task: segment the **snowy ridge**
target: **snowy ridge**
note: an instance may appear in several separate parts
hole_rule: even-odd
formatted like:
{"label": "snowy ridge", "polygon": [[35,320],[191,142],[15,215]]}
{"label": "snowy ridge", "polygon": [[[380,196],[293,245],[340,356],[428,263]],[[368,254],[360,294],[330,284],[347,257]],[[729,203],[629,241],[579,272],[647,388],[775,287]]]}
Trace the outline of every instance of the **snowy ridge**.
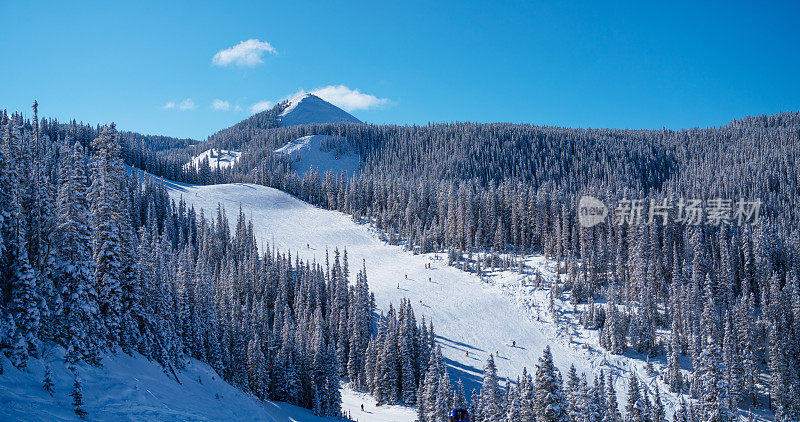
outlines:
{"label": "snowy ridge", "polygon": [[338,176],[343,173],[348,174],[354,174],[359,168],[360,157],[356,155],[348,153],[339,153],[335,150],[327,151],[323,151],[323,142],[337,139],[336,137],[325,135],[309,135],[290,142],[274,151],[275,154],[287,156],[295,160],[292,164],[294,169],[300,174],[304,174],[313,167],[318,173],[323,174],[329,171]]}
{"label": "snowy ridge", "polygon": [[325,101],[313,94],[306,93],[291,99],[287,107],[279,114],[280,124],[281,127],[317,123],[360,123],[362,122],[343,110]]}
{"label": "snowy ridge", "polygon": [[[331,420],[314,416],[309,410],[279,402],[263,402],[223,381],[208,365],[192,359],[183,370],[176,374],[180,383],[157,364],[138,354],[131,356],[120,353],[102,357],[102,368],[79,364],[77,371],[82,390],[88,420],[116,420],[176,421],[227,420],[280,422],[288,421],[321,422]],[[64,362],[63,348],[55,348],[46,359],[31,360],[25,372],[18,370],[4,357],[0,356],[5,371],[0,377],[0,421],[46,421],[79,420],[73,411],[71,393],[74,378]],[[54,383],[54,394],[51,398],[42,388],[46,362],[50,364]]]}
{"label": "snowy ridge", "polygon": [[[599,347],[596,332],[581,332],[573,325],[554,324],[546,309],[547,290],[522,286],[530,274],[503,272],[489,274],[487,282],[474,275],[446,265],[445,256],[436,254],[414,255],[397,246],[388,245],[368,226],[356,223],[347,215],[314,207],[278,190],[251,184],[234,184],[199,186],[171,183],[168,187],[173,198],[183,197],[189,205],[214,211],[220,202],[231,214],[240,208],[253,222],[256,236],[262,246],[268,243],[280,250],[290,250],[304,260],[324,262],[326,249],[347,248],[351,264],[355,269],[365,262],[371,290],[375,293],[378,310],[387,310],[389,303],[398,304],[401,298],[409,298],[418,318],[433,321],[452,382],[462,379],[467,392],[480,387],[483,366],[490,353],[497,354],[495,361],[500,377],[516,378],[525,366],[532,371],[545,347],[550,346],[557,366],[565,376],[571,363],[591,380],[602,369],[613,374],[619,402],[623,404],[627,393],[627,377],[634,370],[650,389],[659,388],[668,414],[678,405],[679,396],[668,392],[660,380],[646,376],[642,357],[609,354]],[[534,271],[539,271],[545,280],[554,277],[553,264],[542,257],[531,257],[526,264]],[[360,412],[360,404],[347,399],[342,408],[355,416]],[[415,420],[410,413],[407,418],[396,415],[394,420]],[[568,303],[558,303],[557,308],[567,309]]]}

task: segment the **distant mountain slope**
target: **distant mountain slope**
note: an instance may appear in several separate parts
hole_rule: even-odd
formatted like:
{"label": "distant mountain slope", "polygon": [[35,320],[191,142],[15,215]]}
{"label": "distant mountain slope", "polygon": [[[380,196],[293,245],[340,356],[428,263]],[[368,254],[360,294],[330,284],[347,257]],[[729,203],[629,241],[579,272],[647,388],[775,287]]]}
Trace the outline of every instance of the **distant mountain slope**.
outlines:
{"label": "distant mountain slope", "polygon": [[279,115],[280,126],[282,127],[316,123],[360,123],[362,122],[343,110],[313,94],[304,94],[290,100],[287,105]]}
{"label": "distant mountain slope", "polygon": [[295,160],[292,165],[298,174],[304,174],[312,168],[322,175],[329,171],[336,175],[343,173],[350,175],[358,170],[360,157],[348,152],[337,151],[335,147],[326,146],[326,141],[336,141],[335,137],[326,135],[310,135],[294,140],[275,150],[275,154],[287,156]]}

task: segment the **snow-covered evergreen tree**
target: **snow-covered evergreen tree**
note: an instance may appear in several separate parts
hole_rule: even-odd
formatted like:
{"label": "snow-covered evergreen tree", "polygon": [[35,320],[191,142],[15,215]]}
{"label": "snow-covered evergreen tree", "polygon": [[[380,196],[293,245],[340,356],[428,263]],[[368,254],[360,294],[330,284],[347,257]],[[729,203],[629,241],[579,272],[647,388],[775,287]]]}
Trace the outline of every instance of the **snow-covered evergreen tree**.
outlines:
{"label": "snow-covered evergreen tree", "polygon": [[99,363],[99,345],[103,330],[98,308],[98,299],[95,287],[91,246],[91,236],[87,195],[87,181],[84,156],[80,145],[77,141],[65,157],[61,175],[57,206],[56,258],[53,274],[60,296],[60,305],[57,309],[57,314],[63,325],[63,341],[67,349],[66,358],[68,363],[73,364],[80,360],[95,364]]}
{"label": "snow-covered evergreen tree", "polygon": [[555,422],[567,421],[569,417],[567,413],[567,404],[562,389],[560,373],[554,364],[551,351],[548,345],[544,350],[543,355],[539,360],[536,371],[535,378],[536,416],[536,421]]}
{"label": "snow-covered evergreen tree", "polygon": [[484,368],[482,388],[480,394],[481,412],[485,422],[497,422],[504,420],[505,412],[504,393],[500,386],[496,367],[494,361],[494,357],[491,353]]}
{"label": "snow-covered evergreen tree", "polygon": [[626,411],[625,420],[629,422],[644,422],[648,416],[645,403],[646,399],[642,397],[642,394],[638,380],[638,376],[632,372],[629,378],[627,403],[625,410]]}
{"label": "snow-covered evergreen tree", "polygon": [[73,386],[70,395],[72,398],[72,402],[73,410],[76,415],[81,418],[85,418],[87,414],[86,410],[83,408],[84,404],[82,389],[82,386],[76,373],[74,379]]}
{"label": "snow-covered evergreen tree", "polygon": [[124,172],[120,156],[120,146],[115,126],[112,124],[103,128],[98,137],[92,141],[92,180],[89,192],[92,232],[91,236],[94,265],[94,278],[98,293],[99,308],[104,324],[104,337],[112,347],[120,341],[122,335],[123,303],[122,291],[123,285],[124,269],[122,221],[125,217],[123,187],[121,176]]}

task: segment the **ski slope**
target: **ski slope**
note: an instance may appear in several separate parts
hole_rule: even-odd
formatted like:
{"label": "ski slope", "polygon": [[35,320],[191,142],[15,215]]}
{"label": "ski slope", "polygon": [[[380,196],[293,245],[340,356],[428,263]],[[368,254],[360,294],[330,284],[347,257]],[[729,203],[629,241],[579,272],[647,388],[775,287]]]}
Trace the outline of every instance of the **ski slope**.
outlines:
{"label": "ski slope", "polygon": [[[351,390],[345,385],[341,391],[342,401],[342,411],[349,415],[352,421],[359,422],[383,422],[414,421],[416,418],[416,412],[414,408],[396,405],[385,405],[377,406],[375,400],[368,394]],[[362,403],[364,406],[364,411],[360,411]]]}
{"label": "ski slope", "polygon": [[305,93],[290,100],[288,106],[279,114],[280,126],[292,126],[315,123],[338,123],[343,122],[360,123],[362,122],[343,110],[325,101],[313,94]]}
{"label": "ski slope", "polygon": [[[184,369],[177,374],[178,382],[158,365],[137,354],[132,356],[120,353],[103,356],[103,367],[79,365],[77,372],[82,385],[84,408],[88,413],[86,420],[107,421],[127,420],[134,421],[198,421],[225,420],[283,422],[287,421],[320,422],[332,420],[314,416],[309,410],[279,402],[262,402],[225,382],[207,365],[192,359]],[[58,347],[49,351],[48,356],[40,360],[31,360],[26,371],[17,370],[4,356],[0,355],[5,372],[0,377],[0,421],[50,421],[81,420],[73,413],[71,393],[74,379],[71,372],[65,367],[63,349]],[[51,398],[42,388],[46,361],[51,364],[54,384],[54,394]]]}
{"label": "ski slope", "polygon": [[[497,364],[501,375],[517,377],[523,366],[533,367],[546,344],[545,324],[536,324],[496,287],[481,281],[476,277],[446,265],[443,258],[435,255],[412,255],[399,246],[389,245],[380,240],[377,233],[367,226],[354,223],[348,215],[314,207],[278,190],[251,184],[233,184],[198,186],[169,183],[170,194],[176,199],[183,197],[187,202],[212,214],[216,212],[217,204],[223,203],[233,223],[240,206],[247,217],[253,221],[256,238],[261,245],[272,244],[279,250],[290,251],[304,259],[324,263],[327,249],[332,254],[335,247],[347,249],[352,274],[365,262],[370,286],[374,292],[379,309],[387,309],[390,302],[397,305],[403,296],[410,299],[418,319],[422,316],[433,322],[454,380],[462,378],[468,388],[478,387],[482,368],[489,353],[501,352]],[[516,340],[518,347],[510,347],[512,340]],[[425,269],[426,263],[431,263],[431,269]],[[567,354],[553,352],[557,356]],[[585,371],[589,365],[581,365]]]}
{"label": "ski slope", "polygon": [[329,171],[338,176],[342,174],[350,175],[358,171],[360,160],[358,155],[348,153],[342,154],[338,154],[334,151],[322,151],[322,143],[327,140],[331,140],[336,137],[325,135],[309,135],[290,142],[274,151],[275,154],[282,155],[290,157],[294,160],[292,166],[297,173],[302,175],[309,171],[312,167],[321,175]]}
{"label": "ski slope", "polygon": [[[534,290],[525,283],[537,270],[546,281],[556,277],[552,263],[539,256],[528,259],[526,275],[508,271],[488,274],[485,280],[447,265],[443,255],[432,254],[416,255],[381,241],[376,231],[365,225],[355,223],[348,215],[314,207],[278,190],[253,184],[235,184],[196,186],[170,182],[168,188],[174,200],[182,197],[190,204],[206,210],[206,214],[215,213],[219,202],[225,207],[233,225],[239,206],[252,222],[259,245],[274,244],[278,250],[290,251],[304,259],[324,262],[327,249],[332,254],[334,248],[347,248],[352,274],[365,262],[370,288],[374,291],[378,308],[383,311],[405,297],[410,299],[418,320],[423,316],[433,322],[452,380],[462,379],[467,393],[480,387],[483,366],[490,352],[497,354],[495,361],[501,377],[516,378],[525,366],[532,372],[545,346],[550,345],[556,364],[565,376],[571,363],[591,380],[602,370],[613,374],[620,404],[625,402],[629,374],[634,370],[650,389],[659,388],[669,416],[678,402],[678,397],[666,391],[666,386],[654,377],[646,376],[642,356],[616,356],[608,354],[599,347],[596,332],[582,332],[567,311],[572,307],[562,300],[557,301],[562,324],[555,324],[547,311],[547,289]],[[357,414],[360,403],[345,409]],[[406,419],[393,420],[413,420],[413,414]]]}

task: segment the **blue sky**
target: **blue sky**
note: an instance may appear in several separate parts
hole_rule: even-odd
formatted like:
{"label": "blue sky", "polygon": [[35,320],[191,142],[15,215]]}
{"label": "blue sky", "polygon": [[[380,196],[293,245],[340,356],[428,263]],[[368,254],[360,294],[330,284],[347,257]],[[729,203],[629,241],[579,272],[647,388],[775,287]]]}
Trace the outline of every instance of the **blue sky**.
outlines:
{"label": "blue sky", "polygon": [[[800,110],[800,7],[797,2],[722,2],[702,5],[691,2],[494,2],[445,1],[361,2],[169,2],[144,0],[136,2],[90,2],[4,1],[1,10],[0,108],[29,112],[33,99],[39,100],[42,115],[95,123],[115,121],[122,130],[201,139],[248,116],[256,102],[273,103],[297,92],[320,89],[362,120],[379,123],[418,123],[459,121],[518,122],[576,127],[667,128],[718,126],[742,116]],[[256,40],[221,55],[215,64],[214,55],[248,40]]]}

